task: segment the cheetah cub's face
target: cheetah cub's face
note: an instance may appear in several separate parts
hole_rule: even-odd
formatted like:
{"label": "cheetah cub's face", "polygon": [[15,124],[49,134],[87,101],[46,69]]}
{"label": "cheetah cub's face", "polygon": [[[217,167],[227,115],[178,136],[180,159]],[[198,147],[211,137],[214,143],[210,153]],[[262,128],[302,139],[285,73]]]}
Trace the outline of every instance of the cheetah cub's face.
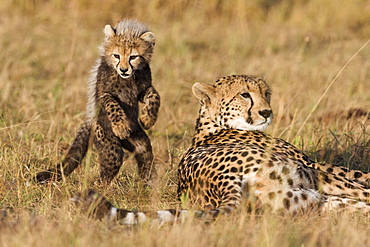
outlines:
{"label": "cheetah cub's face", "polygon": [[105,41],[103,51],[105,57],[108,63],[115,68],[117,72],[122,78],[127,79],[134,75],[135,71],[141,69],[150,62],[155,42],[155,36],[153,32],[145,31],[142,33],[136,33],[127,29],[121,30],[120,26],[113,28],[107,24],[104,30],[105,36]]}
{"label": "cheetah cub's face", "polygon": [[273,113],[270,104],[270,90],[266,83],[261,79],[243,75],[237,76],[234,75],[222,78],[216,82],[214,86],[199,82],[194,84],[192,89],[194,94],[199,100],[204,110],[207,111],[212,121],[219,126],[225,129],[254,130],[264,131],[272,121]]}

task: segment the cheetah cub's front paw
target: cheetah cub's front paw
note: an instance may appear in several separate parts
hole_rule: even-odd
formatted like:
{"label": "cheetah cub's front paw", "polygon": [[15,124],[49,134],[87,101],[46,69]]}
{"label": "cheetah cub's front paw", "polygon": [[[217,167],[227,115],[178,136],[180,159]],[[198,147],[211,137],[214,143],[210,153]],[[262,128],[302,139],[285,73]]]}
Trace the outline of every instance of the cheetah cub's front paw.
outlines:
{"label": "cheetah cub's front paw", "polygon": [[139,119],[139,122],[142,127],[143,128],[147,130],[151,128],[154,124],[156,121],[156,119],[151,118],[146,114],[142,115],[141,115]]}
{"label": "cheetah cub's front paw", "polygon": [[114,134],[122,140],[127,139],[130,135],[132,131],[132,130],[128,125],[121,123],[112,123],[112,127]]}

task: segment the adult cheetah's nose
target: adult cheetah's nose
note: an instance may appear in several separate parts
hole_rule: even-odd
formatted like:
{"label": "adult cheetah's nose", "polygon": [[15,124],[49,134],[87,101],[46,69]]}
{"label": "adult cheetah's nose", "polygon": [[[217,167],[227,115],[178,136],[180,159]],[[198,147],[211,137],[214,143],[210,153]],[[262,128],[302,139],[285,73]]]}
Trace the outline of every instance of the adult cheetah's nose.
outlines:
{"label": "adult cheetah's nose", "polygon": [[265,118],[266,119],[271,116],[272,112],[272,110],[262,110],[264,111],[259,111],[259,114]]}

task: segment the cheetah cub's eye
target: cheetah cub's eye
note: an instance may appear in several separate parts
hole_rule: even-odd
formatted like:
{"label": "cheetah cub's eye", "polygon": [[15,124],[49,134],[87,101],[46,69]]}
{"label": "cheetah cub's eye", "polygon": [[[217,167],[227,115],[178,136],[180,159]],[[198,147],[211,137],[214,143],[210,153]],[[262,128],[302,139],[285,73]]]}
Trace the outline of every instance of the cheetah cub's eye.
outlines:
{"label": "cheetah cub's eye", "polygon": [[139,55],[131,55],[129,59],[132,60],[133,60],[139,57]]}
{"label": "cheetah cub's eye", "polygon": [[242,93],[241,96],[246,99],[252,98],[250,97],[252,96],[248,93]]}
{"label": "cheetah cub's eye", "polygon": [[120,59],[120,55],[118,54],[112,54],[113,57],[117,59]]}

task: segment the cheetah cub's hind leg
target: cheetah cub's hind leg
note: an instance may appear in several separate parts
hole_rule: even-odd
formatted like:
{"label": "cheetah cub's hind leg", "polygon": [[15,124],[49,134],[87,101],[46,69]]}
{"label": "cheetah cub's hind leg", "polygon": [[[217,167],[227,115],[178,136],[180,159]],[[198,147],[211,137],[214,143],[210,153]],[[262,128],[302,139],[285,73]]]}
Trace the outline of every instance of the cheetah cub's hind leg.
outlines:
{"label": "cheetah cub's hind leg", "polygon": [[94,137],[93,142],[98,152],[98,161],[100,165],[100,176],[101,182],[109,182],[113,180],[113,179],[119,171],[123,161],[124,153],[119,138],[112,133],[113,132],[106,131],[98,124],[96,128]]}
{"label": "cheetah cub's hind leg", "polygon": [[153,155],[151,143],[149,138],[144,131],[140,128],[141,129],[136,130],[133,135],[131,135],[128,139],[121,141],[123,148],[133,153],[138,166],[138,172],[141,179],[145,182],[149,182],[153,176],[155,176],[156,172],[153,163],[154,156]]}

